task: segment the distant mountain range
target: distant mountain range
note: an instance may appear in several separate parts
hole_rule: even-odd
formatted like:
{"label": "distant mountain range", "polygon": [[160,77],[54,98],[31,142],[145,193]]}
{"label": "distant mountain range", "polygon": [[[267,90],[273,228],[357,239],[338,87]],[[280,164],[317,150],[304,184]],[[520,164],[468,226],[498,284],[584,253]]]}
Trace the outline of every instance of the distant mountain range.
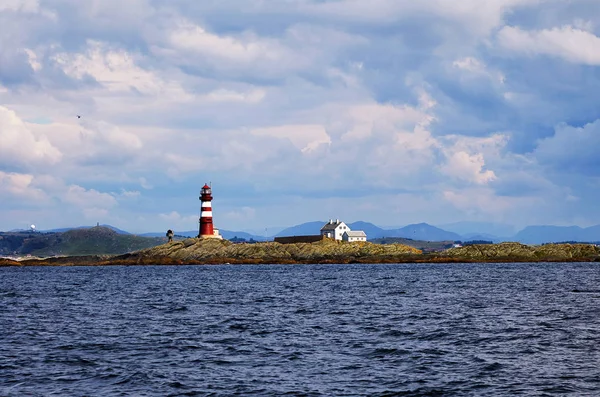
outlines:
{"label": "distant mountain range", "polygon": [[[248,240],[252,239],[258,241],[264,241],[268,239],[263,236],[259,236],[251,234],[246,232],[238,231],[229,231],[220,229],[219,231],[222,236],[226,239],[239,238]],[[198,234],[198,229],[193,231],[174,231],[174,236],[191,237],[196,237]],[[146,237],[164,237],[166,232],[162,232],[160,233],[147,233],[139,234],[139,236]]]}
{"label": "distant mountain range", "polygon": [[[425,223],[409,225],[402,228],[387,230],[370,223],[362,221],[347,224],[353,230],[364,230],[369,239],[389,237],[395,237],[408,238],[416,240],[437,241],[460,240],[461,236],[455,233],[446,231],[431,225]],[[274,237],[280,237],[302,235],[312,235],[319,234],[321,228],[325,222],[319,221],[306,223],[288,228],[279,233]]]}
{"label": "distant mountain range", "polygon": [[528,244],[539,244],[545,242],[563,242],[567,241],[590,242],[600,242],[600,225],[596,225],[588,228],[583,228],[576,226],[563,227],[555,226],[529,226],[520,231],[514,236],[515,240]]}
{"label": "distant mountain range", "polygon": [[[372,239],[396,237],[427,241],[470,241],[479,240],[497,242],[509,241],[530,244],[537,244],[574,241],[581,242],[600,242],[600,225],[584,228],[576,226],[529,226],[517,232],[515,226],[485,222],[461,222],[438,227],[424,223],[408,225],[400,228],[385,229],[368,222],[358,221],[347,225],[353,230],[362,230],[366,232],[368,239]],[[313,234],[318,234],[325,221],[313,221],[290,227],[272,237],[278,237]]]}
{"label": "distant mountain range", "polygon": [[[362,230],[366,232],[369,240],[384,238],[402,238],[426,241],[466,241],[481,240],[497,242],[512,241],[528,244],[537,244],[574,241],[581,242],[600,242],[600,225],[584,228],[577,226],[529,226],[519,231],[510,225],[485,222],[462,222],[437,226],[430,225],[426,223],[413,224],[397,228],[383,228],[368,222],[360,221],[347,224],[353,230]],[[271,240],[276,237],[319,234],[321,227],[327,222],[323,221],[312,221],[283,229],[278,234],[262,236],[242,231],[232,231],[220,229],[221,235],[227,239],[238,238],[259,241]],[[193,237],[197,236],[198,230],[190,231],[175,231],[175,236]],[[92,226],[81,226],[78,227],[45,230],[41,232],[63,232],[75,229],[86,229]],[[164,237],[166,232],[136,234],[143,237]],[[121,235],[130,235],[133,234],[109,225],[100,225],[111,229]],[[275,231],[282,228],[271,228]]]}

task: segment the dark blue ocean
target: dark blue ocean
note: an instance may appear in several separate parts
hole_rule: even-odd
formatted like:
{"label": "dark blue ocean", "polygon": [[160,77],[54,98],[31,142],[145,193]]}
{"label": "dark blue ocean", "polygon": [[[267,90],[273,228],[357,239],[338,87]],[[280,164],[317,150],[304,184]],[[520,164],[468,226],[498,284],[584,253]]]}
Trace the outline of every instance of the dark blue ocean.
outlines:
{"label": "dark blue ocean", "polygon": [[453,264],[226,266],[65,267],[0,268],[0,396],[373,396],[600,395],[600,264],[586,263],[552,264]]}

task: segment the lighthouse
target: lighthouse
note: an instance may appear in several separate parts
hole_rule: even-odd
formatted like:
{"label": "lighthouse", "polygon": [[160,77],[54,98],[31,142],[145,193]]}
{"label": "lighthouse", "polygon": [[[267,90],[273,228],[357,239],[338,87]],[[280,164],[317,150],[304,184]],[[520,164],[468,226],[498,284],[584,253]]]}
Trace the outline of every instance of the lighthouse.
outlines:
{"label": "lighthouse", "polygon": [[200,225],[199,230],[199,238],[222,238],[219,234],[217,229],[215,229],[213,225],[212,212],[212,191],[211,187],[207,183],[202,187],[199,199],[200,199],[201,203],[201,212],[199,222]]}

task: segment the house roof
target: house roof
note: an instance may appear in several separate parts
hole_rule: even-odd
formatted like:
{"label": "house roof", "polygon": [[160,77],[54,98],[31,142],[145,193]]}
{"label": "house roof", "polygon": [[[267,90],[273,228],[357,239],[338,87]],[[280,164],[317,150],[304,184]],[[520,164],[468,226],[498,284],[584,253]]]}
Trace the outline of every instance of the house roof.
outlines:
{"label": "house roof", "polygon": [[319,230],[324,231],[331,231],[335,230],[338,226],[342,224],[344,222],[338,221],[331,221],[327,223]]}
{"label": "house roof", "polygon": [[346,231],[345,234],[349,237],[367,237],[365,232],[363,231]]}

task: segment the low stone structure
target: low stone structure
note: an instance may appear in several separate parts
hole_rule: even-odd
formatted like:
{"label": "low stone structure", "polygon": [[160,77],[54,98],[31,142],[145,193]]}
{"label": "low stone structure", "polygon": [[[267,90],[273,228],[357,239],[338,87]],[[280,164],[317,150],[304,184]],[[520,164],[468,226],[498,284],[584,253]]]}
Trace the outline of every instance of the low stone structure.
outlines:
{"label": "low stone structure", "polygon": [[308,243],[318,242],[326,238],[321,235],[304,235],[300,236],[274,237],[275,242],[283,244]]}

